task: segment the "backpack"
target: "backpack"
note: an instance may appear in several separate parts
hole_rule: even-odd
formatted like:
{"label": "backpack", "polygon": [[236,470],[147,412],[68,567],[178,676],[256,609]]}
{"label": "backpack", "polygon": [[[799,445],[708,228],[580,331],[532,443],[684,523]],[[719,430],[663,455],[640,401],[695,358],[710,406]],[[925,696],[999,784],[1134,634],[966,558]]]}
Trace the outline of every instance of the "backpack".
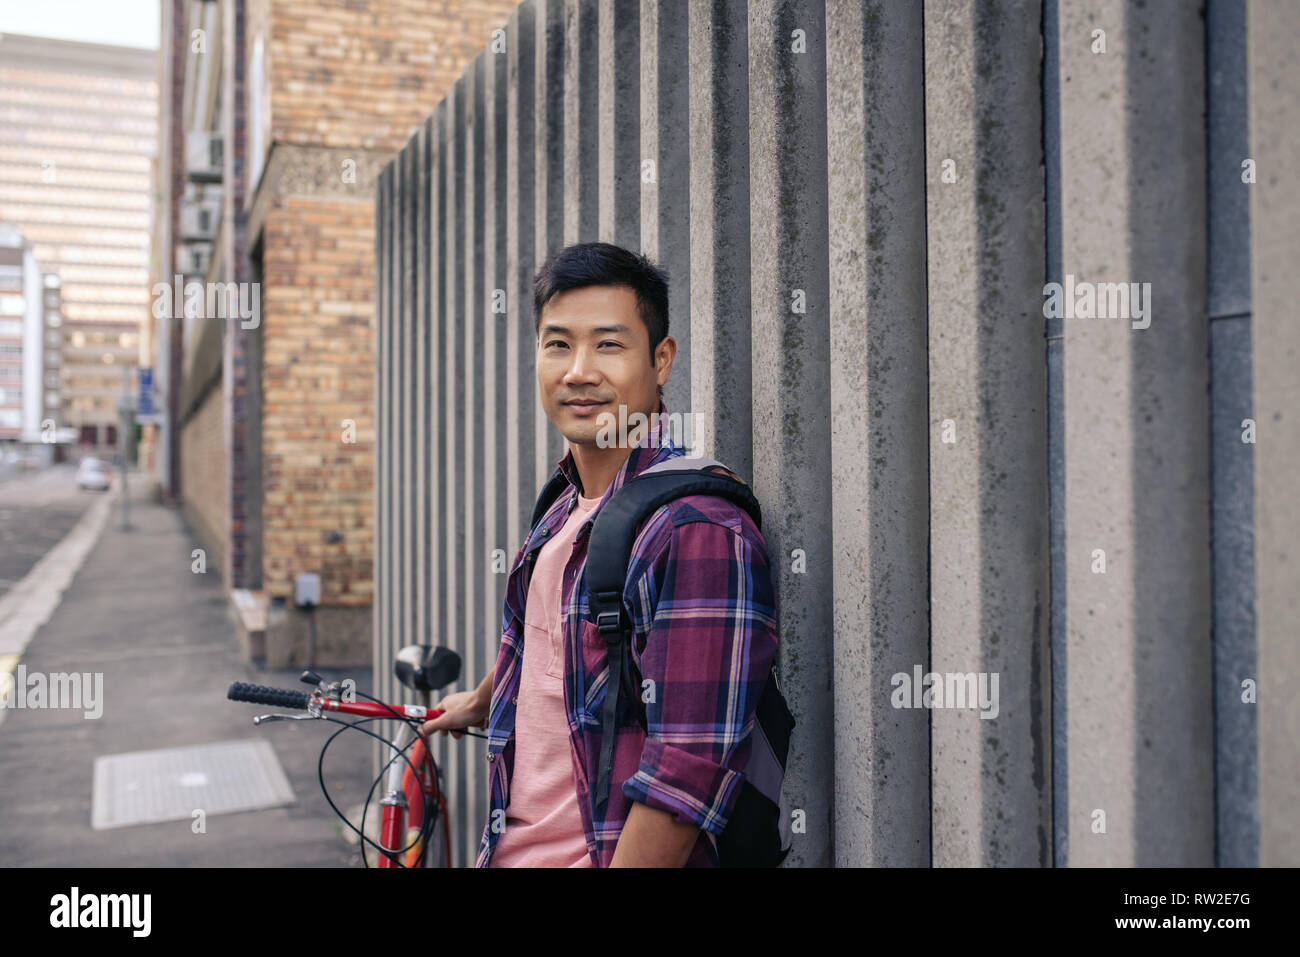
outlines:
{"label": "backpack", "polygon": [[[605,803],[608,797],[618,701],[623,697],[643,728],[647,726],[636,668],[629,644],[633,630],[621,600],[633,543],[642,521],[676,497],[703,494],[722,496],[746,510],[761,531],[761,508],[749,487],[714,460],[681,456],[661,462],[627,481],[600,509],[590,534],[585,571],[588,607],[608,648],[610,675],[620,674],[605,696],[602,720],[602,744],[596,780],[596,807]],[[791,847],[790,814],[782,789],[794,719],[778,686],[774,663],[758,702],[749,762],[743,774],[740,792],[724,829],[717,839],[719,862],[722,867],[776,867],[787,857]],[[557,468],[538,500],[530,527],[534,528],[569,483]]]}

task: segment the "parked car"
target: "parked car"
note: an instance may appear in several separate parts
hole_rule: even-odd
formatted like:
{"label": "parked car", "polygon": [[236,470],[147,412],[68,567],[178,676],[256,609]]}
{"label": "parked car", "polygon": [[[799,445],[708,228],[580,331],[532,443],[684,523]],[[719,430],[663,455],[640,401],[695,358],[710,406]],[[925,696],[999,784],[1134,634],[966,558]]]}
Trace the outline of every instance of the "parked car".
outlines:
{"label": "parked car", "polygon": [[111,481],[108,469],[104,462],[96,458],[88,457],[81,460],[76,477],[77,485],[83,489],[106,490],[110,487]]}

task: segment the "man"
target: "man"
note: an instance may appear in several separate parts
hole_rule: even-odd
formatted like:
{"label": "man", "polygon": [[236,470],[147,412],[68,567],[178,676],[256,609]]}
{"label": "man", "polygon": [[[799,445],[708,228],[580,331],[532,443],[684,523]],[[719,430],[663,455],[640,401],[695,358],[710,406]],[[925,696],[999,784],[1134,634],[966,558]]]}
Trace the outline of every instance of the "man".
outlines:
{"label": "man", "polygon": [[[437,706],[446,713],[422,725],[425,732],[460,735],[467,726],[488,726],[490,774],[489,811],[476,866],[718,866],[716,843],[739,793],[751,746],[755,710],[777,648],[777,615],[765,544],[751,518],[734,504],[714,496],[685,496],[658,510],[643,523],[633,548],[623,597],[633,629],[630,645],[642,682],[647,731],[620,706],[608,802],[597,806],[594,799],[604,697],[610,687],[605,643],[587,609],[583,575],[589,531],[601,507],[618,488],[653,464],[685,454],[668,435],[662,394],[677,348],[668,331],[666,276],[644,258],[609,243],[571,245],[544,263],[534,279],[536,366],[541,404],[569,445],[559,468],[569,483],[517,552],[506,590],[502,640],[496,667],[475,690],[448,695]],[[638,423],[639,412],[651,426],[619,435],[610,422]]]}

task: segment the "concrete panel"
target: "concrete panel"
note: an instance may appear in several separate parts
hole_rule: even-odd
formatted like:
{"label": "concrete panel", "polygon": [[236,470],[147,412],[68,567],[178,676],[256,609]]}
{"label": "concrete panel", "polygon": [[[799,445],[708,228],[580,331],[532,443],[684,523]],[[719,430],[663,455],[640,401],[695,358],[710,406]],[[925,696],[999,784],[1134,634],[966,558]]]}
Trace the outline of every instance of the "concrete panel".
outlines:
{"label": "concrete panel", "polygon": [[399,403],[396,407],[399,418],[401,499],[398,519],[399,577],[401,584],[402,613],[394,647],[398,649],[414,642],[416,591],[414,562],[415,554],[414,486],[415,478],[414,459],[418,448],[415,418],[416,396],[413,390],[415,346],[417,331],[417,267],[415,252],[417,226],[418,186],[417,151],[409,141],[398,157],[402,169],[401,192],[401,257],[400,261],[402,293],[400,362],[399,378],[401,383]]}
{"label": "concrete panel", "polygon": [[830,254],[831,513],[835,517],[834,606],[834,861],[837,866],[927,866],[930,862],[929,720],[924,712],[891,707],[891,677],[929,659],[927,437],[926,244],[921,6],[910,3],[843,0],[827,4],[827,99]]}
{"label": "concrete panel", "polygon": [[611,0],[598,0],[598,96],[599,240],[636,250],[640,243],[641,165],[641,135],[640,6]]}
{"label": "concrete panel", "polygon": [[[411,146],[415,147],[416,159],[415,179],[412,183],[412,206],[415,210],[415,236],[412,243],[416,264],[415,321],[412,349],[415,368],[408,388],[414,408],[416,442],[412,454],[415,476],[415,512],[412,528],[415,544],[413,548],[412,589],[415,594],[415,643],[422,644],[433,631],[429,615],[431,604],[429,592],[433,579],[429,572],[429,547],[432,534],[429,463],[429,434],[434,412],[429,399],[432,394],[432,379],[429,375],[429,344],[433,334],[432,307],[430,300],[428,259],[431,234],[429,219],[430,139],[429,124],[422,124]],[[416,700],[402,687],[403,700]]]}
{"label": "concrete panel", "polygon": [[[375,599],[373,603],[374,637],[372,651],[372,674],[377,678],[383,673],[388,653],[387,633],[391,610],[388,544],[390,540],[388,477],[391,445],[388,432],[390,415],[387,382],[391,329],[389,270],[391,266],[391,237],[388,225],[393,206],[391,196],[393,168],[390,164],[379,173],[376,186],[376,227],[375,256],[377,285],[376,294],[376,357],[374,387],[376,424],[374,501],[375,533],[373,578]],[[379,749],[371,747],[371,775],[379,773]]]}
{"label": "concrete panel", "polygon": [[[484,256],[483,224],[485,211],[484,127],[486,116],[483,85],[488,53],[479,53],[463,76],[465,120],[462,129],[464,141],[463,217],[457,247],[460,252],[463,283],[463,336],[460,368],[464,392],[463,442],[459,458],[463,480],[464,544],[460,559],[464,574],[465,627],[462,656],[464,674],[456,690],[472,690],[482,678],[489,651],[496,652],[500,635],[493,639],[486,626],[483,597],[488,585],[486,576],[484,460],[494,449],[485,440],[484,392],[489,388],[482,375],[489,317],[481,273]],[[461,738],[457,761],[466,779],[467,793],[463,811],[466,865],[476,857],[479,836],[472,825],[488,802],[485,760],[475,761],[474,738]]]}
{"label": "concrete panel", "polygon": [[538,475],[534,419],[538,393],[535,375],[536,338],[533,330],[532,281],[535,259],[536,216],[538,208],[532,186],[535,157],[535,71],[534,4],[525,1],[512,14],[507,30],[507,55],[509,59],[509,89],[507,95],[506,190],[506,296],[507,310],[505,424],[510,436],[506,467],[507,555],[510,560],[522,543],[537,492],[549,473]]}
{"label": "concrete panel", "polygon": [[1300,163],[1300,5],[1279,0],[1254,0],[1248,10],[1251,157],[1256,163],[1257,181],[1250,188],[1254,378],[1254,416],[1258,429],[1255,468],[1255,490],[1258,653],[1260,865],[1270,867],[1300,865],[1300,763],[1296,743],[1300,738],[1300,700],[1294,689],[1300,671],[1300,650],[1296,623],[1300,618],[1300,574],[1295,556],[1300,534],[1300,510],[1296,506],[1296,476],[1300,469],[1300,335],[1295,305],[1300,299],[1300,276],[1294,262],[1300,239],[1295,189]]}
{"label": "concrete panel", "polygon": [[[1127,866],[1135,864],[1136,796],[1131,789],[1138,759],[1135,740],[1136,678],[1128,664],[1133,655],[1136,551],[1131,480],[1134,452],[1131,425],[1130,324],[1117,319],[1107,322],[1065,319],[1062,329],[1064,354],[1067,581],[1069,864]],[[1126,205],[1129,190],[1125,119],[1126,72],[1132,56],[1123,29],[1123,3],[1062,4],[1058,38],[1061,76],[1062,268],[1067,273],[1088,281],[1128,282],[1132,248]],[[1089,37],[1094,29],[1105,30],[1107,53],[1091,53]],[[1093,549],[1104,551],[1106,574],[1092,572]]]}
{"label": "concrete panel", "polygon": [[[690,4],[688,57],[690,80],[689,110],[690,176],[690,319],[693,360],[690,367],[690,410],[696,414],[702,455],[724,462],[748,482],[753,477],[750,262],[750,199],[748,21],[746,6],[737,4]],[[646,202],[657,206],[657,190],[645,190]],[[643,4],[643,17],[652,18],[653,4]]]}
{"label": "concrete panel", "polygon": [[[470,440],[466,427],[468,393],[463,355],[471,324],[466,321],[465,271],[467,254],[464,246],[466,211],[468,113],[466,101],[467,78],[462,75],[444,101],[444,191],[445,213],[442,234],[442,255],[446,271],[443,325],[444,366],[442,428],[445,442],[443,515],[446,528],[446,560],[441,573],[447,589],[446,637],[464,661],[467,657],[468,606],[465,578],[474,573],[465,563],[467,543],[466,481],[461,461]],[[462,754],[454,750],[447,763],[448,801],[453,837],[453,862],[460,867],[472,860],[478,837],[468,836],[469,776]]]}
{"label": "concrete panel", "polygon": [[[1069,860],[1071,865],[1148,866],[1208,865],[1213,856],[1213,778],[1209,674],[1208,425],[1204,272],[1205,244],[1202,26],[1195,7],[1164,3],[1135,8],[1108,1],[1063,5],[1060,16],[1063,266],[1068,283],[1143,283],[1146,320],[1130,305],[1129,313],[1101,318],[1064,317],[1064,351],[1069,737]],[[1082,285],[1062,297],[1079,301]]]}
{"label": "concrete panel", "polygon": [[[1065,531],[1065,446],[1064,363],[1062,319],[1046,318],[1048,503],[1050,597],[1049,602],[1051,677],[1051,761],[1053,866],[1063,867],[1068,865],[1068,791],[1066,770],[1068,765],[1067,638],[1066,562],[1068,553]],[[1048,282],[1062,282],[1062,227],[1061,188],[1059,3],[1055,0],[1044,0],[1042,12],[1043,28],[1043,116],[1046,276]]]}
{"label": "concrete panel", "polygon": [[1249,212],[1250,192],[1242,181],[1242,164],[1249,150],[1249,117],[1247,57],[1246,0],[1208,0],[1206,7],[1206,64],[1208,208],[1208,307],[1211,318],[1249,313],[1250,309],[1250,243]]}
{"label": "concrete panel", "polygon": [[765,373],[753,381],[754,489],[764,508],[764,533],[774,567],[781,626],[780,672],[787,682],[783,689],[797,718],[785,788],[793,808],[803,812],[804,832],[795,834],[789,866],[827,866],[832,863],[833,711],[832,646],[833,562],[830,502],[830,396],[828,386],[830,310],[827,223],[826,33],[824,4],[810,0],[755,0],[748,5],[751,151],[752,365]]}
{"label": "concrete panel", "polygon": [[594,241],[598,238],[599,160],[599,117],[597,0],[563,0],[564,31],[563,50],[563,173],[564,193],[563,216],[563,245]]}
{"label": "concrete panel", "polygon": [[1140,866],[1212,866],[1214,862],[1214,759],[1212,669],[1208,365],[1204,25],[1200,11],[1176,0],[1128,7],[1125,31],[1134,43],[1128,81],[1129,211],[1133,250],[1130,267],[1133,279],[1152,283],[1154,310],[1151,327],[1132,337],[1132,438],[1135,446],[1133,483],[1136,566],[1136,630],[1130,666],[1137,674],[1136,734],[1138,739],[1136,863]]}
{"label": "concrete panel", "polygon": [[1254,445],[1243,442],[1243,421],[1252,416],[1250,301],[1250,187],[1242,181],[1242,161],[1250,155],[1245,0],[1210,0],[1206,9],[1208,224],[1207,298],[1210,318],[1214,681],[1217,865],[1236,867],[1258,866],[1259,837],[1256,705],[1242,702],[1242,682],[1258,676],[1255,642],[1253,488]]}
{"label": "concrete panel", "polygon": [[[546,258],[566,247],[566,207],[568,203],[581,203],[580,197],[570,198],[569,191],[577,186],[565,181],[565,104],[567,93],[565,74],[567,33],[565,20],[566,0],[536,0],[534,129],[535,143],[534,161],[535,177],[535,262],[531,265],[534,271]],[[566,443],[561,433],[551,425],[537,397],[534,335],[533,361],[527,366],[534,396],[535,486],[532,496],[534,500],[565,453]]]}
{"label": "concrete panel", "polygon": [[[515,548],[508,539],[507,461],[513,450],[512,437],[504,417],[509,380],[507,370],[510,324],[517,311],[509,308],[507,293],[507,135],[508,56],[490,53],[483,70],[483,217],[481,282],[485,298],[480,306],[483,332],[481,376],[483,465],[482,472],[483,552],[480,557],[482,639],[480,660],[466,664],[460,688],[472,690],[486,673],[493,671],[500,644],[502,612],[507,575],[496,570],[504,565],[507,570]],[[459,744],[481,776],[481,804],[468,810],[468,827],[477,840],[486,820],[488,787],[485,762],[476,760],[482,752],[476,738],[462,738]]]}
{"label": "concrete panel", "polygon": [[662,0],[640,4],[641,50],[640,134],[644,160],[649,161],[648,181],[642,182],[640,250],[665,270],[669,278],[669,329],[678,346],[672,372],[664,391],[663,400],[670,413],[695,411],[692,406],[691,337],[695,298],[692,290],[691,181],[691,147],[689,139],[690,87],[688,32],[694,7],[706,7],[683,0]]}
{"label": "concrete panel", "polygon": [[1045,263],[1040,70],[1041,28],[1038,3],[982,5],[954,2],[926,6],[926,158],[929,251],[929,376],[931,669],[940,674],[974,675],[980,699],[964,703],[945,700],[932,711],[933,864],[952,866],[1050,866],[1051,860],[1049,609],[1047,571],[1046,376],[1041,301]]}
{"label": "concrete panel", "polygon": [[1215,765],[1218,867],[1253,867],[1259,864],[1259,773],[1257,744],[1258,712],[1256,704],[1243,701],[1244,682],[1259,683],[1255,628],[1254,445],[1243,442],[1243,422],[1254,417],[1251,387],[1251,330],[1248,316],[1211,320],[1210,329],[1213,483],[1213,520]]}
{"label": "concrete panel", "polygon": [[[450,273],[445,252],[445,236],[448,214],[448,193],[446,187],[447,141],[444,115],[446,104],[444,100],[429,118],[430,168],[428,177],[430,234],[428,265],[431,333],[429,343],[429,388],[425,399],[429,410],[429,452],[426,479],[429,486],[430,510],[430,623],[432,633],[439,636],[438,643],[452,648],[450,591],[444,570],[448,561],[450,525],[446,511],[448,439],[444,425],[443,405],[446,379],[454,372],[446,360],[447,313],[445,302]],[[449,769],[456,750],[454,740],[439,736],[436,745],[438,766]]]}
{"label": "concrete panel", "polygon": [[434,414],[428,402],[430,391],[429,351],[431,335],[430,271],[426,267],[431,239],[429,194],[430,164],[429,124],[423,123],[412,144],[417,158],[412,201],[415,212],[414,257],[417,264],[415,305],[414,368],[409,388],[414,406],[413,418],[416,441],[413,450],[415,480],[413,490],[415,499],[413,520],[414,550],[414,643],[426,643],[432,633],[429,613],[431,608],[430,591],[432,580],[429,569],[431,492],[428,476],[431,423]]}

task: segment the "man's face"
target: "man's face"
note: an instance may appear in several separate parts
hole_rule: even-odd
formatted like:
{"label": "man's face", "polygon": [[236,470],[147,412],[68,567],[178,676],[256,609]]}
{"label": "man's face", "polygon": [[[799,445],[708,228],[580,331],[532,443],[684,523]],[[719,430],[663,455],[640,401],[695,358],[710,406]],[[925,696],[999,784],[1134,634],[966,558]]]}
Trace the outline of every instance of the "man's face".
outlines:
{"label": "man's face", "polygon": [[637,411],[649,415],[659,409],[658,386],[666,384],[675,352],[675,341],[666,336],[657,347],[654,364],[650,360],[648,330],[637,311],[635,294],[628,286],[592,286],[560,293],[548,302],[541,315],[536,365],[541,400],[547,416],[572,445],[594,445],[607,416],[619,417],[619,405],[626,405],[628,418]]}

